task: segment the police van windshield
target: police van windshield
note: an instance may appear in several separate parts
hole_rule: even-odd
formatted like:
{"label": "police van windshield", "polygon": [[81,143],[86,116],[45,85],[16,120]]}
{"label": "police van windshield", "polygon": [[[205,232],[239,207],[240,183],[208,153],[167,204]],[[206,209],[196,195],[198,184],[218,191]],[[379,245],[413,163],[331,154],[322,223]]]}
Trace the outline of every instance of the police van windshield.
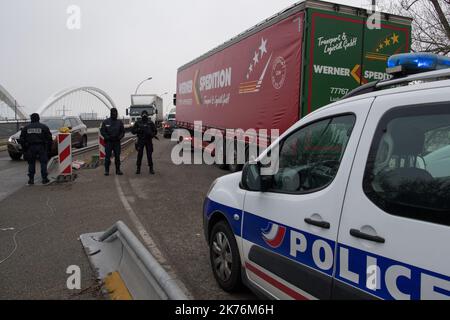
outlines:
{"label": "police van windshield", "polygon": [[64,121],[61,119],[44,119],[40,122],[48,126],[50,130],[59,130],[63,125]]}

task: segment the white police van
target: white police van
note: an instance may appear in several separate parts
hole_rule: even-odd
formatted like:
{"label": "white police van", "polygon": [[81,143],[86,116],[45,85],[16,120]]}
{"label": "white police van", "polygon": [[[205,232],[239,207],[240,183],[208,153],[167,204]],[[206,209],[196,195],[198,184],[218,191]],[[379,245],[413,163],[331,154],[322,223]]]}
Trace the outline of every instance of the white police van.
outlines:
{"label": "white police van", "polygon": [[[398,75],[392,79],[362,86],[340,101],[317,111],[304,118],[286,132],[252,164],[247,164],[242,172],[222,177],[213,183],[205,201],[204,210],[205,235],[210,247],[210,259],[215,279],[224,290],[231,291],[238,289],[242,282],[259,294],[269,298],[282,299],[450,299],[450,68],[450,59],[428,54],[405,54],[391,57],[388,63],[390,70]],[[261,175],[263,160],[278,143],[279,147],[278,173],[272,175]]]}

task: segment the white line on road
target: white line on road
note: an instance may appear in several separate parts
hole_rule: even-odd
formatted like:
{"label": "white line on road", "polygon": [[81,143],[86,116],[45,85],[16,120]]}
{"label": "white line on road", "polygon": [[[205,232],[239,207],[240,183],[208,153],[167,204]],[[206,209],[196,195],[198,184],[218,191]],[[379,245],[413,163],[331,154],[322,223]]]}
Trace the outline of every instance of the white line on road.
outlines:
{"label": "white line on road", "polygon": [[192,296],[188,290],[176,275],[161,252],[156,245],[156,244],[146,230],[144,226],[135,212],[128,201],[124,193],[119,180],[118,176],[115,176],[115,182],[117,191],[120,199],[132,222],[136,228],[144,243],[154,257],[160,264],[165,266],[167,272],[171,277],[177,281],[177,283],[187,297],[192,298]]}
{"label": "white line on road", "polygon": [[131,220],[135,226],[140,235],[144,241],[147,247],[149,247],[154,255],[158,262],[162,264],[166,264],[167,262],[153,240],[148,233],[140,220],[126,198],[123,191],[119,180],[117,175],[115,178],[115,182],[118,194],[121,201]]}

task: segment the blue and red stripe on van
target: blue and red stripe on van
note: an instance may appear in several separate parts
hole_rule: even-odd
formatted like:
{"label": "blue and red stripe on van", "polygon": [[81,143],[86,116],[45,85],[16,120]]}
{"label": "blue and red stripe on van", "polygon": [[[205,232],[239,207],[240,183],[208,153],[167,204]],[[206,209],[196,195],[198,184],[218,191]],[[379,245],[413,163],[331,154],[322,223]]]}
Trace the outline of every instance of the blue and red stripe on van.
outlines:
{"label": "blue and red stripe on van", "polygon": [[[319,299],[376,298],[387,299],[402,298],[416,300],[424,298],[423,294],[436,294],[441,297],[450,299],[450,277],[341,244],[335,242],[304,231],[295,229],[277,222],[268,220],[256,215],[223,205],[207,199],[204,208],[204,216],[206,224],[213,213],[220,212],[226,217],[235,235],[254,244],[250,249],[249,255],[245,267],[263,280],[295,299],[305,299],[306,297],[288,287],[269,274],[271,274]],[[272,234],[273,239],[268,239],[268,235],[275,226],[279,230]],[[244,226],[240,225],[245,217]],[[234,219],[237,214],[240,219]]]}

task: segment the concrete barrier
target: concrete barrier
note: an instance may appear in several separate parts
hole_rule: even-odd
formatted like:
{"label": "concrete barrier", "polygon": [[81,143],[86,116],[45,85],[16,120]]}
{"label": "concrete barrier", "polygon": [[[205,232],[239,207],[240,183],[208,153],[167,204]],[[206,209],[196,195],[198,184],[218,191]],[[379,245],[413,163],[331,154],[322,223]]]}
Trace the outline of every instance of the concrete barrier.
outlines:
{"label": "concrete barrier", "polygon": [[98,279],[102,280],[105,288],[112,300],[187,300],[187,297],[177,284],[177,280],[171,278],[168,274],[138,239],[124,223],[120,221],[105,232],[85,234],[80,236],[80,240],[90,261],[94,270],[96,270]]}
{"label": "concrete barrier", "polygon": [[11,136],[18,132],[20,128],[30,123],[29,122],[29,121],[4,121],[0,122],[0,139],[7,139]]}

